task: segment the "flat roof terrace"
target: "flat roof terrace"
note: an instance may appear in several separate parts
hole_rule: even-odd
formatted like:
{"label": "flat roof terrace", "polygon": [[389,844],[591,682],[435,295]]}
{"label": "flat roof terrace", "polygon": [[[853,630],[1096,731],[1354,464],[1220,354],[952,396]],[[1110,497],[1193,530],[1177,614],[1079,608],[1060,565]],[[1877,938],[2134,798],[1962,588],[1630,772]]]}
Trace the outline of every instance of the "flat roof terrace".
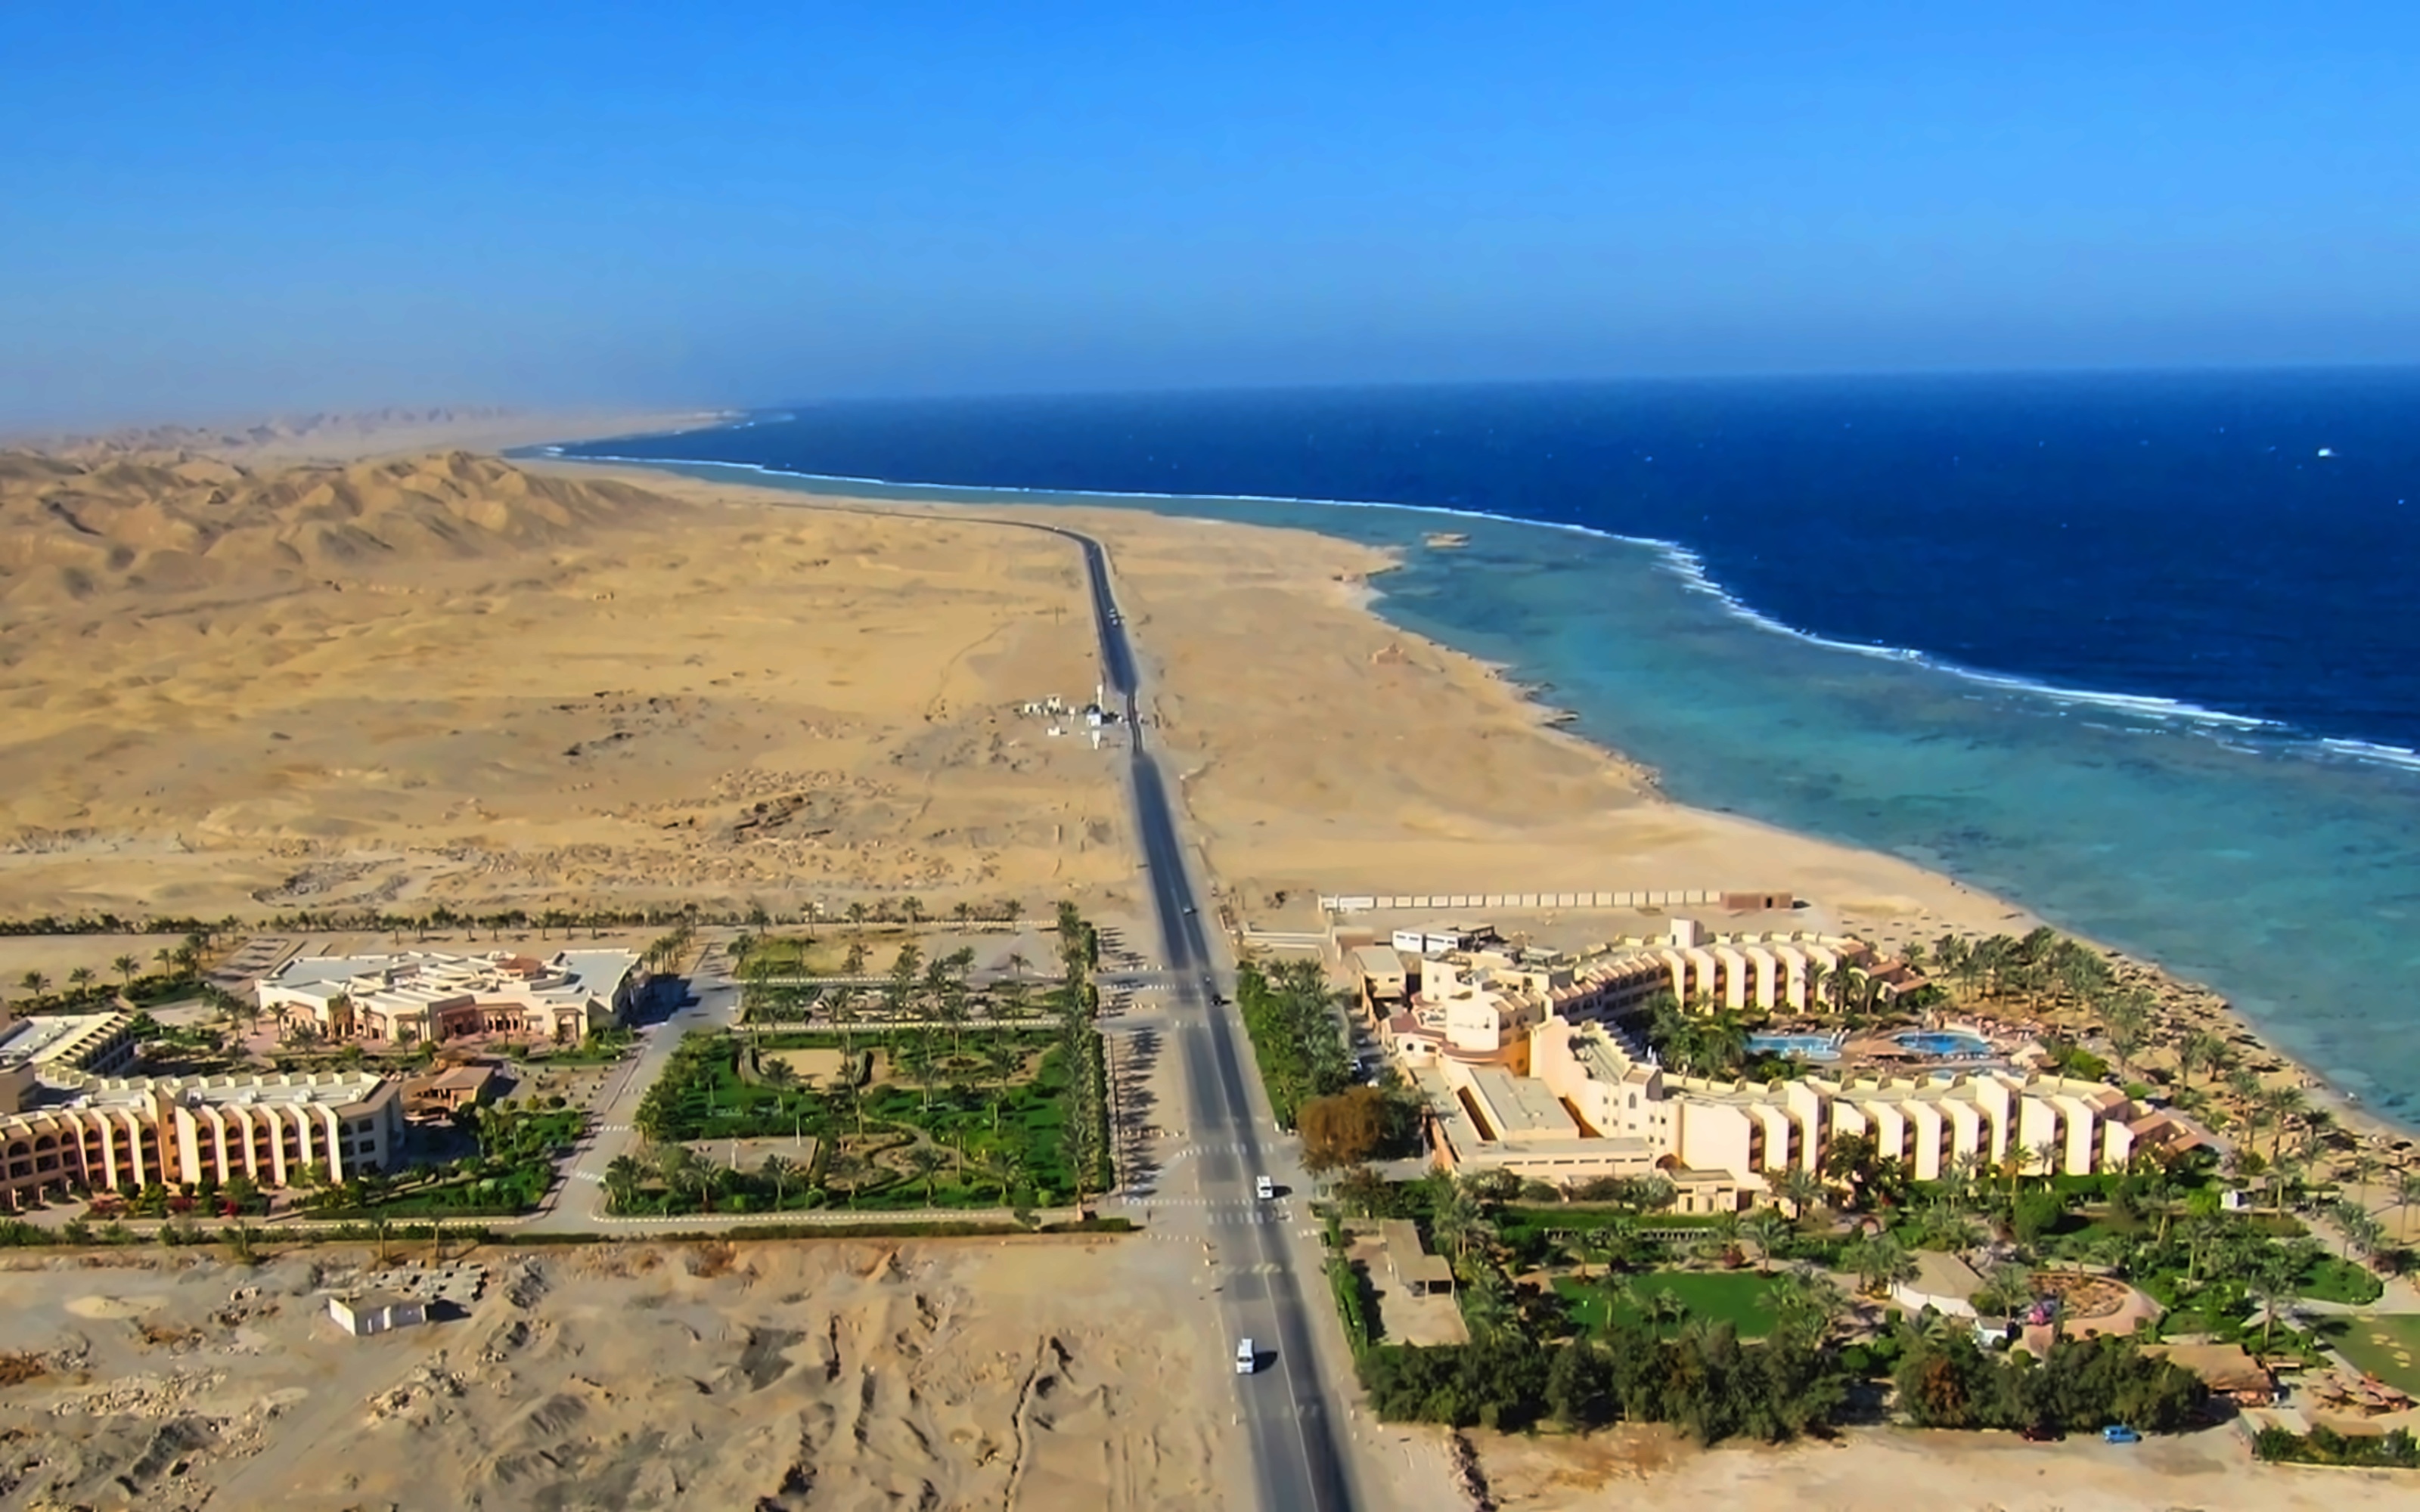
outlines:
{"label": "flat roof terrace", "polygon": [[1480,1119],[1499,1142],[1514,1143],[1576,1137],[1580,1132],[1575,1120],[1542,1080],[1513,1076],[1501,1067],[1481,1066],[1469,1070],[1470,1090]]}
{"label": "flat roof terrace", "polygon": [[279,1104],[340,1106],[374,1098],[385,1079],[367,1072],[151,1078],[93,1078],[43,1100],[43,1107],[142,1107],[157,1095],[188,1106]]}
{"label": "flat roof terrace", "polygon": [[0,1030],[0,1065],[42,1064],[69,1057],[125,1028],[132,1021],[130,1015],[113,1011],[96,1013],[46,1015],[18,1020]]}

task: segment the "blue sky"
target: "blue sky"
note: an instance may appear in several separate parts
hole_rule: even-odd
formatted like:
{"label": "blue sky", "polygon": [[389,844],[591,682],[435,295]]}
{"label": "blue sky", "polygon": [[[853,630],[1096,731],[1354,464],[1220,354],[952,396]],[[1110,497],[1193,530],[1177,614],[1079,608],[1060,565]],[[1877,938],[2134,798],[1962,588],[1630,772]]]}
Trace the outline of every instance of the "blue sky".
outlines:
{"label": "blue sky", "polygon": [[1187,5],[651,4],[175,5],[15,0],[0,11],[0,422],[35,424],[401,402],[770,403],[816,395],[1730,372],[2420,361],[2420,8],[2405,5]]}

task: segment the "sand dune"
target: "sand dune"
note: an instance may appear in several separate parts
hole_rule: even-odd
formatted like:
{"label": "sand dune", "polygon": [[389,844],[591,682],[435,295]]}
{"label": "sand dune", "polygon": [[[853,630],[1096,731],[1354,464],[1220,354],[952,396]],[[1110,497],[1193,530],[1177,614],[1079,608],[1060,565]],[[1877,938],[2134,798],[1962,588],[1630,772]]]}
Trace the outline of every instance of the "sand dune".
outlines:
{"label": "sand dune", "polygon": [[673,509],[663,499],[613,481],[578,482],[533,476],[502,462],[458,452],[435,457],[256,474],[227,463],[198,458],[167,465],[121,459],[86,463],[19,454],[0,455],[0,611],[131,590],[174,590],[242,581],[255,587],[430,557],[469,560],[504,549],[560,544],[601,526],[632,524]]}
{"label": "sand dune", "polygon": [[39,437],[9,441],[54,455],[83,459],[123,457],[173,463],[194,456],[218,457],[254,466],[335,463],[456,449],[482,452],[586,439],[685,429],[712,424],[724,416],[707,411],[636,412],[535,411],[507,408],[454,406],[304,414],[216,425],[165,424],[125,427],[89,435]]}
{"label": "sand dune", "polygon": [[1120,804],[1107,759],[1013,715],[1015,699],[1087,690],[1094,677],[1072,549],[1018,532],[670,498],[605,477],[538,475],[492,459],[450,455],[337,468],[253,471],[220,463],[0,459],[0,911],[240,912],[437,900],[575,907],[604,901],[759,899],[769,906],[918,889],[931,902],[1090,884],[1124,873]]}

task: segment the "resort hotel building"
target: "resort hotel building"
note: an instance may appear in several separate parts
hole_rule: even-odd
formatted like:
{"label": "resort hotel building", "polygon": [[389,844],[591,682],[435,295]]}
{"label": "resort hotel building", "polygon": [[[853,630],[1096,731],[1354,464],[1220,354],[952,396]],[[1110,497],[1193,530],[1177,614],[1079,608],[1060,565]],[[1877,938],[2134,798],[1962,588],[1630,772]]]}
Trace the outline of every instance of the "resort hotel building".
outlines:
{"label": "resort hotel building", "polygon": [[1685,1077],[1665,1070],[1622,1029],[1620,1022],[1663,990],[1685,1001],[1806,1005],[1814,965],[1890,975],[1861,942],[1830,936],[1699,938],[1695,923],[1678,919],[1666,942],[1626,942],[1571,960],[1480,947],[1411,962],[1380,946],[1355,951],[1364,998],[1383,1018],[1386,1040],[1421,1096],[1435,1159],[1450,1169],[1500,1169],[1556,1185],[1603,1177],[1662,1177],[1673,1182],[1680,1211],[1732,1211],[1772,1200],[1782,1174],[1793,1168],[1820,1172],[1829,1141],[1857,1134],[1922,1181],[1948,1175],[1960,1160],[2074,1175],[2123,1168],[2140,1151],[2180,1149],[2208,1138],[2180,1114],[2136,1105],[2117,1087],[1978,1063],[1897,1075],[1800,1074],[1773,1084]]}
{"label": "resort hotel building", "polygon": [[257,989],[260,1007],[285,1025],[307,1024],[330,1040],[376,1039],[403,1044],[500,1033],[569,1043],[624,1022],[640,985],[640,956],[621,949],[564,950],[545,961],[507,952],[465,956],[421,952],[356,957],[296,957],[261,980]]}
{"label": "resort hotel building", "polygon": [[40,1075],[78,1072],[110,1074],[123,1072],[133,1065],[137,1053],[131,1014],[115,1011],[17,1017],[0,1007],[0,1072],[24,1067]]}
{"label": "resort hotel building", "polygon": [[0,1190],[11,1208],[77,1189],[135,1191],[150,1183],[224,1182],[240,1174],[263,1188],[297,1185],[306,1165],[323,1162],[334,1181],[385,1166],[398,1148],[404,1127],[399,1089],[375,1073],[358,1072],[230,1076],[118,1078],[62,1070],[39,1075],[31,1063],[0,1064]]}
{"label": "resort hotel building", "polygon": [[1878,961],[1870,948],[1852,938],[1808,933],[1707,935],[1695,920],[1680,918],[1659,938],[1619,938],[1575,956],[1516,949],[1501,945],[1486,926],[1466,924],[1395,931],[1392,946],[1365,946],[1349,952],[1366,1010],[1394,1053],[1412,1067],[1443,1060],[1526,1067],[1529,1033],[1551,1016],[1576,1021],[1616,1020],[1637,1012],[1659,993],[1669,992],[1680,1003],[1807,1011],[1823,976],[1850,969],[1871,973],[1886,994],[1921,980]]}

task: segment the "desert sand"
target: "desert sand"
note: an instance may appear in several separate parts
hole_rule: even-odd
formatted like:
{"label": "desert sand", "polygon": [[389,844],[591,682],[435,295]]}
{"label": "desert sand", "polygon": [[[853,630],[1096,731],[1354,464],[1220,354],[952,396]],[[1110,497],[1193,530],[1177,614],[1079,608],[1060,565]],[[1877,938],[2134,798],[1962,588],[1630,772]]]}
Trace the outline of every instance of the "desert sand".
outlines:
{"label": "desert sand", "polygon": [[2129,1446],[2106,1446],[2095,1436],[2078,1436],[2055,1444],[2028,1444],[2010,1435],[1876,1429],[1777,1448],[1736,1444],[1702,1451],[1659,1429],[1621,1430],[1577,1441],[1471,1434],[1495,1503],[1506,1512],[1564,1512],[1616,1504],[1644,1508],[1723,1507],[1728,1512],[1866,1512],[1915,1506],[1932,1512],[2141,1512],[2148,1508],[2226,1512],[2352,1512],[2410,1506],[2412,1496],[2409,1474],[2262,1465],[2254,1461],[2244,1442],[2226,1428]]}
{"label": "desert sand", "polygon": [[[482,1251],[489,1285],[468,1315],[365,1340],[348,1337],[328,1319],[325,1291],[359,1275],[367,1255],[300,1251],[252,1269],[211,1257],[139,1252],[34,1262],[0,1273],[0,1429],[10,1444],[0,1506],[529,1508],[614,1507],[1211,1507],[1225,1504],[1227,1424],[1200,1408],[1196,1379],[1222,1384],[1220,1345],[1119,1279],[1144,1242],[974,1241],[910,1245],[628,1245],[540,1252]],[[1103,1280],[1099,1290],[1059,1284],[1071,1264]]]}
{"label": "desert sand", "polygon": [[300,415],[216,425],[158,424],[74,436],[0,438],[7,444],[83,460],[110,458],[174,462],[201,455],[256,468],[305,464],[343,464],[453,450],[492,453],[519,447],[694,428],[730,418],[721,412],[536,411],[507,408],[458,406]]}
{"label": "desert sand", "polygon": [[1029,532],[669,498],[607,479],[533,476],[506,464],[456,453],[349,467],[252,471],[210,457],[162,464],[0,455],[0,914],[238,914],[373,906],[760,902],[783,910],[865,894],[923,893],[927,903],[1082,889],[1128,873],[1112,759],[1015,713],[1014,702],[1049,692],[1088,698],[1096,673],[1073,550]]}

